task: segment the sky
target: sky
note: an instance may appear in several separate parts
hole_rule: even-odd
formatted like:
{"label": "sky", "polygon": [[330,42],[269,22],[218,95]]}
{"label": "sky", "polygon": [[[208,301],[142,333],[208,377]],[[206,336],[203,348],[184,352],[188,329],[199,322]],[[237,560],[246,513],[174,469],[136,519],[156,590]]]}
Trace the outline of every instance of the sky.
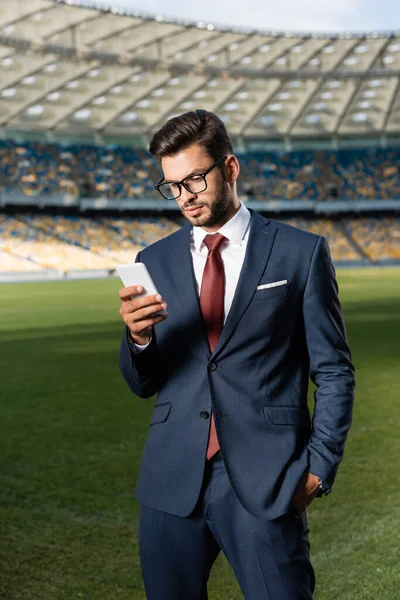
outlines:
{"label": "sky", "polygon": [[400,31],[400,0],[239,0],[196,0],[192,2],[188,0],[113,0],[94,2],[94,0],[82,0],[86,4],[99,4],[137,11],[210,23],[244,27],[254,29],[299,32],[343,32]]}

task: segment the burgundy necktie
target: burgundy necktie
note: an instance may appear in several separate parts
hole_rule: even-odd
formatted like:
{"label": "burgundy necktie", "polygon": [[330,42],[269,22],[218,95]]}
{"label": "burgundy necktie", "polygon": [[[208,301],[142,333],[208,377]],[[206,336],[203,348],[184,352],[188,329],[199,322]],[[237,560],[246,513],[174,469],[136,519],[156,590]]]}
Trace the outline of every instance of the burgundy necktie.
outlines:
{"label": "burgundy necktie", "polygon": [[[221,234],[215,234],[204,237],[204,243],[208,249],[207,261],[204,269],[201,286],[200,297],[200,305],[205,325],[210,348],[213,353],[217,344],[224,322],[225,273],[222,259],[220,255],[219,248],[221,244],[226,238]],[[219,451],[219,446],[215,426],[214,416],[211,413],[211,419],[207,453],[207,459],[211,458]]]}

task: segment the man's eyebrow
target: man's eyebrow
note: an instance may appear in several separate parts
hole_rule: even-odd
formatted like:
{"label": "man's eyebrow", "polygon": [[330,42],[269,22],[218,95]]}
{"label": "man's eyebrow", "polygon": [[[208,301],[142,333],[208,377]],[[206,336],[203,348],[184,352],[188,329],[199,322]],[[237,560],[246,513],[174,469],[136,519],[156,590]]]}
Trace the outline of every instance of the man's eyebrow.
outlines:
{"label": "man's eyebrow", "polygon": [[[183,179],[187,179],[186,178],[196,174],[200,174],[204,173],[207,169],[208,168],[198,168],[194,169],[187,174],[185,176]],[[165,178],[165,181],[168,182],[175,182],[178,180],[174,180]]]}

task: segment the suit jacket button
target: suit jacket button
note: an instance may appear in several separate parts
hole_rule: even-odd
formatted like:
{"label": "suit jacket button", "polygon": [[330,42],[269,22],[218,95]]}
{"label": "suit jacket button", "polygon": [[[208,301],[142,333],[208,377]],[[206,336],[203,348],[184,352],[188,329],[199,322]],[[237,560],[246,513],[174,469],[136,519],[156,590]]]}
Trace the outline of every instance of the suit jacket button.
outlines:
{"label": "suit jacket button", "polygon": [[201,411],[200,413],[200,417],[203,419],[208,419],[210,415],[209,414],[207,411]]}
{"label": "suit jacket button", "polygon": [[217,368],[217,364],[215,363],[211,363],[208,368],[212,371],[215,371]]}

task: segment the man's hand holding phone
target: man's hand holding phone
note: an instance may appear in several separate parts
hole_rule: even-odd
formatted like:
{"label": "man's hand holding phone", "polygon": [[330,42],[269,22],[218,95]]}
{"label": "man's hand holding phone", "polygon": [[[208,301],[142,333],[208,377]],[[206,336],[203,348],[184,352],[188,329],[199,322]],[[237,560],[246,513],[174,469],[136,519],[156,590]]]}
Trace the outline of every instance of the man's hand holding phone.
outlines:
{"label": "man's hand holding phone", "polygon": [[[150,342],[152,333],[152,327],[156,324],[166,319],[168,315],[166,311],[167,305],[163,300],[160,294],[145,296],[142,295],[144,290],[142,286],[129,286],[119,290],[118,294],[120,298],[121,302],[120,314],[129,329],[131,337],[136,344],[141,345],[145,345]],[[154,314],[162,312],[161,314]]]}

